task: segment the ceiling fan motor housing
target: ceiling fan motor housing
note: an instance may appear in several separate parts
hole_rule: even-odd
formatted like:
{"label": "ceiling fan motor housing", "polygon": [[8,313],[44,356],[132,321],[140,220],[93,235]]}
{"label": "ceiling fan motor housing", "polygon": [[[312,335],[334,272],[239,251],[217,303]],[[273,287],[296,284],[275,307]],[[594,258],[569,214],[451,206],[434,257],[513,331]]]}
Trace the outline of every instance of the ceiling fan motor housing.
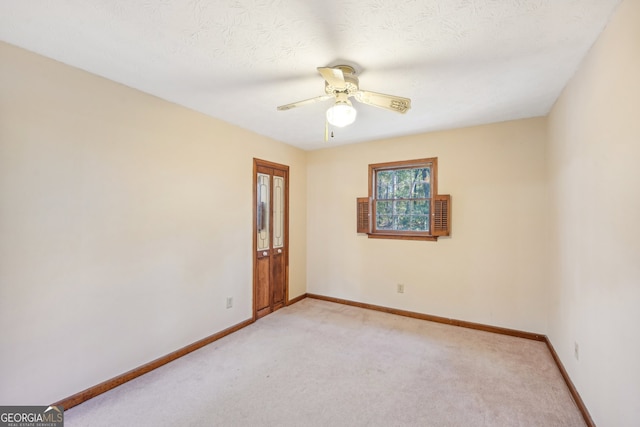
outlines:
{"label": "ceiling fan motor housing", "polygon": [[341,70],[343,74],[344,86],[338,87],[329,83],[330,82],[325,81],[325,91],[327,94],[344,93],[348,95],[352,95],[359,90],[359,80],[355,75],[355,71],[353,67],[345,65],[340,65],[332,67],[332,68]]}

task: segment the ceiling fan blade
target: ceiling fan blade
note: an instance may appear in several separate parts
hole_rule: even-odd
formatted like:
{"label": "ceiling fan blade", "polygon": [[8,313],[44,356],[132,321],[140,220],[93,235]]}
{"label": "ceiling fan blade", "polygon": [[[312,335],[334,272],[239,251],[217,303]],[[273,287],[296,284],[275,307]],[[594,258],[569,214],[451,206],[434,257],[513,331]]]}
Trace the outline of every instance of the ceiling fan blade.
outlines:
{"label": "ceiling fan blade", "polygon": [[407,98],[368,91],[360,90],[355,93],[355,99],[362,103],[368,104],[373,106],[405,114],[411,107],[411,100]]}
{"label": "ceiling fan blade", "polygon": [[341,89],[346,87],[346,83],[344,79],[344,75],[342,70],[338,68],[318,67],[317,69],[322,76],[327,82],[330,85],[337,89]]}
{"label": "ceiling fan blade", "polygon": [[288,110],[294,108],[310,104],[323,101],[334,98],[336,97],[332,94],[328,94],[313,98],[292,103],[280,106],[277,107],[277,110],[282,111]]}

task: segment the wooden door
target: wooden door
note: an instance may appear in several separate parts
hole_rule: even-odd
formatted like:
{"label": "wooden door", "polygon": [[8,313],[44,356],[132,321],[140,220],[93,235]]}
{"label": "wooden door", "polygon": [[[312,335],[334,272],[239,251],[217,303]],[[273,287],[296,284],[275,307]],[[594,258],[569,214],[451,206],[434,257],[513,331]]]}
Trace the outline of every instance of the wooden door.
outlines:
{"label": "wooden door", "polygon": [[254,158],[254,213],[253,217],[254,231],[253,245],[254,259],[254,318],[259,318],[285,306],[288,296],[288,166],[282,165],[261,160]]}

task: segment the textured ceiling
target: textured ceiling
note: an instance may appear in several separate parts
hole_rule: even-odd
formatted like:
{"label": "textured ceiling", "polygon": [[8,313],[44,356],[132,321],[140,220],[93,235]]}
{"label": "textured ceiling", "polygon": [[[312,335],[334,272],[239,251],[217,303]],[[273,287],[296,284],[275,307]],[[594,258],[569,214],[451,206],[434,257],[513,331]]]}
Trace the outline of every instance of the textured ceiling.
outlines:
{"label": "textured ceiling", "polygon": [[[35,52],[303,149],[312,149],[402,135],[545,115],[603,28],[620,0],[180,0],[1,0],[0,5],[0,40]],[[315,68],[343,63],[355,66],[361,89],[412,98],[412,109],[404,115],[353,102],[359,116],[352,126],[334,130],[334,137],[324,143],[325,110],[332,104],[328,101],[280,112],[276,106],[324,94],[324,82]]]}

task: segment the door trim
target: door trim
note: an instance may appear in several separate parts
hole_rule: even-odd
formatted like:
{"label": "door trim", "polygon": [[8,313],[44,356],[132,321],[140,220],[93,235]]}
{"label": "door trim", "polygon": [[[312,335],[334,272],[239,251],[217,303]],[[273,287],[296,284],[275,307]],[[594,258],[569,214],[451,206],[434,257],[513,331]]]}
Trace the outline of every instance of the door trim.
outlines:
{"label": "door trim", "polygon": [[257,311],[257,284],[256,279],[257,257],[257,226],[257,183],[256,178],[259,166],[277,169],[285,172],[286,176],[285,195],[284,230],[285,234],[284,239],[284,245],[286,249],[284,254],[285,274],[284,295],[283,306],[288,305],[289,295],[289,195],[290,181],[289,166],[268,161],[256,158],[253,158],[253,166],[252,185],[253,189],[252,226],[252,272],[253,301],[252,306],[252,317],[253,321],[258,320]]}

